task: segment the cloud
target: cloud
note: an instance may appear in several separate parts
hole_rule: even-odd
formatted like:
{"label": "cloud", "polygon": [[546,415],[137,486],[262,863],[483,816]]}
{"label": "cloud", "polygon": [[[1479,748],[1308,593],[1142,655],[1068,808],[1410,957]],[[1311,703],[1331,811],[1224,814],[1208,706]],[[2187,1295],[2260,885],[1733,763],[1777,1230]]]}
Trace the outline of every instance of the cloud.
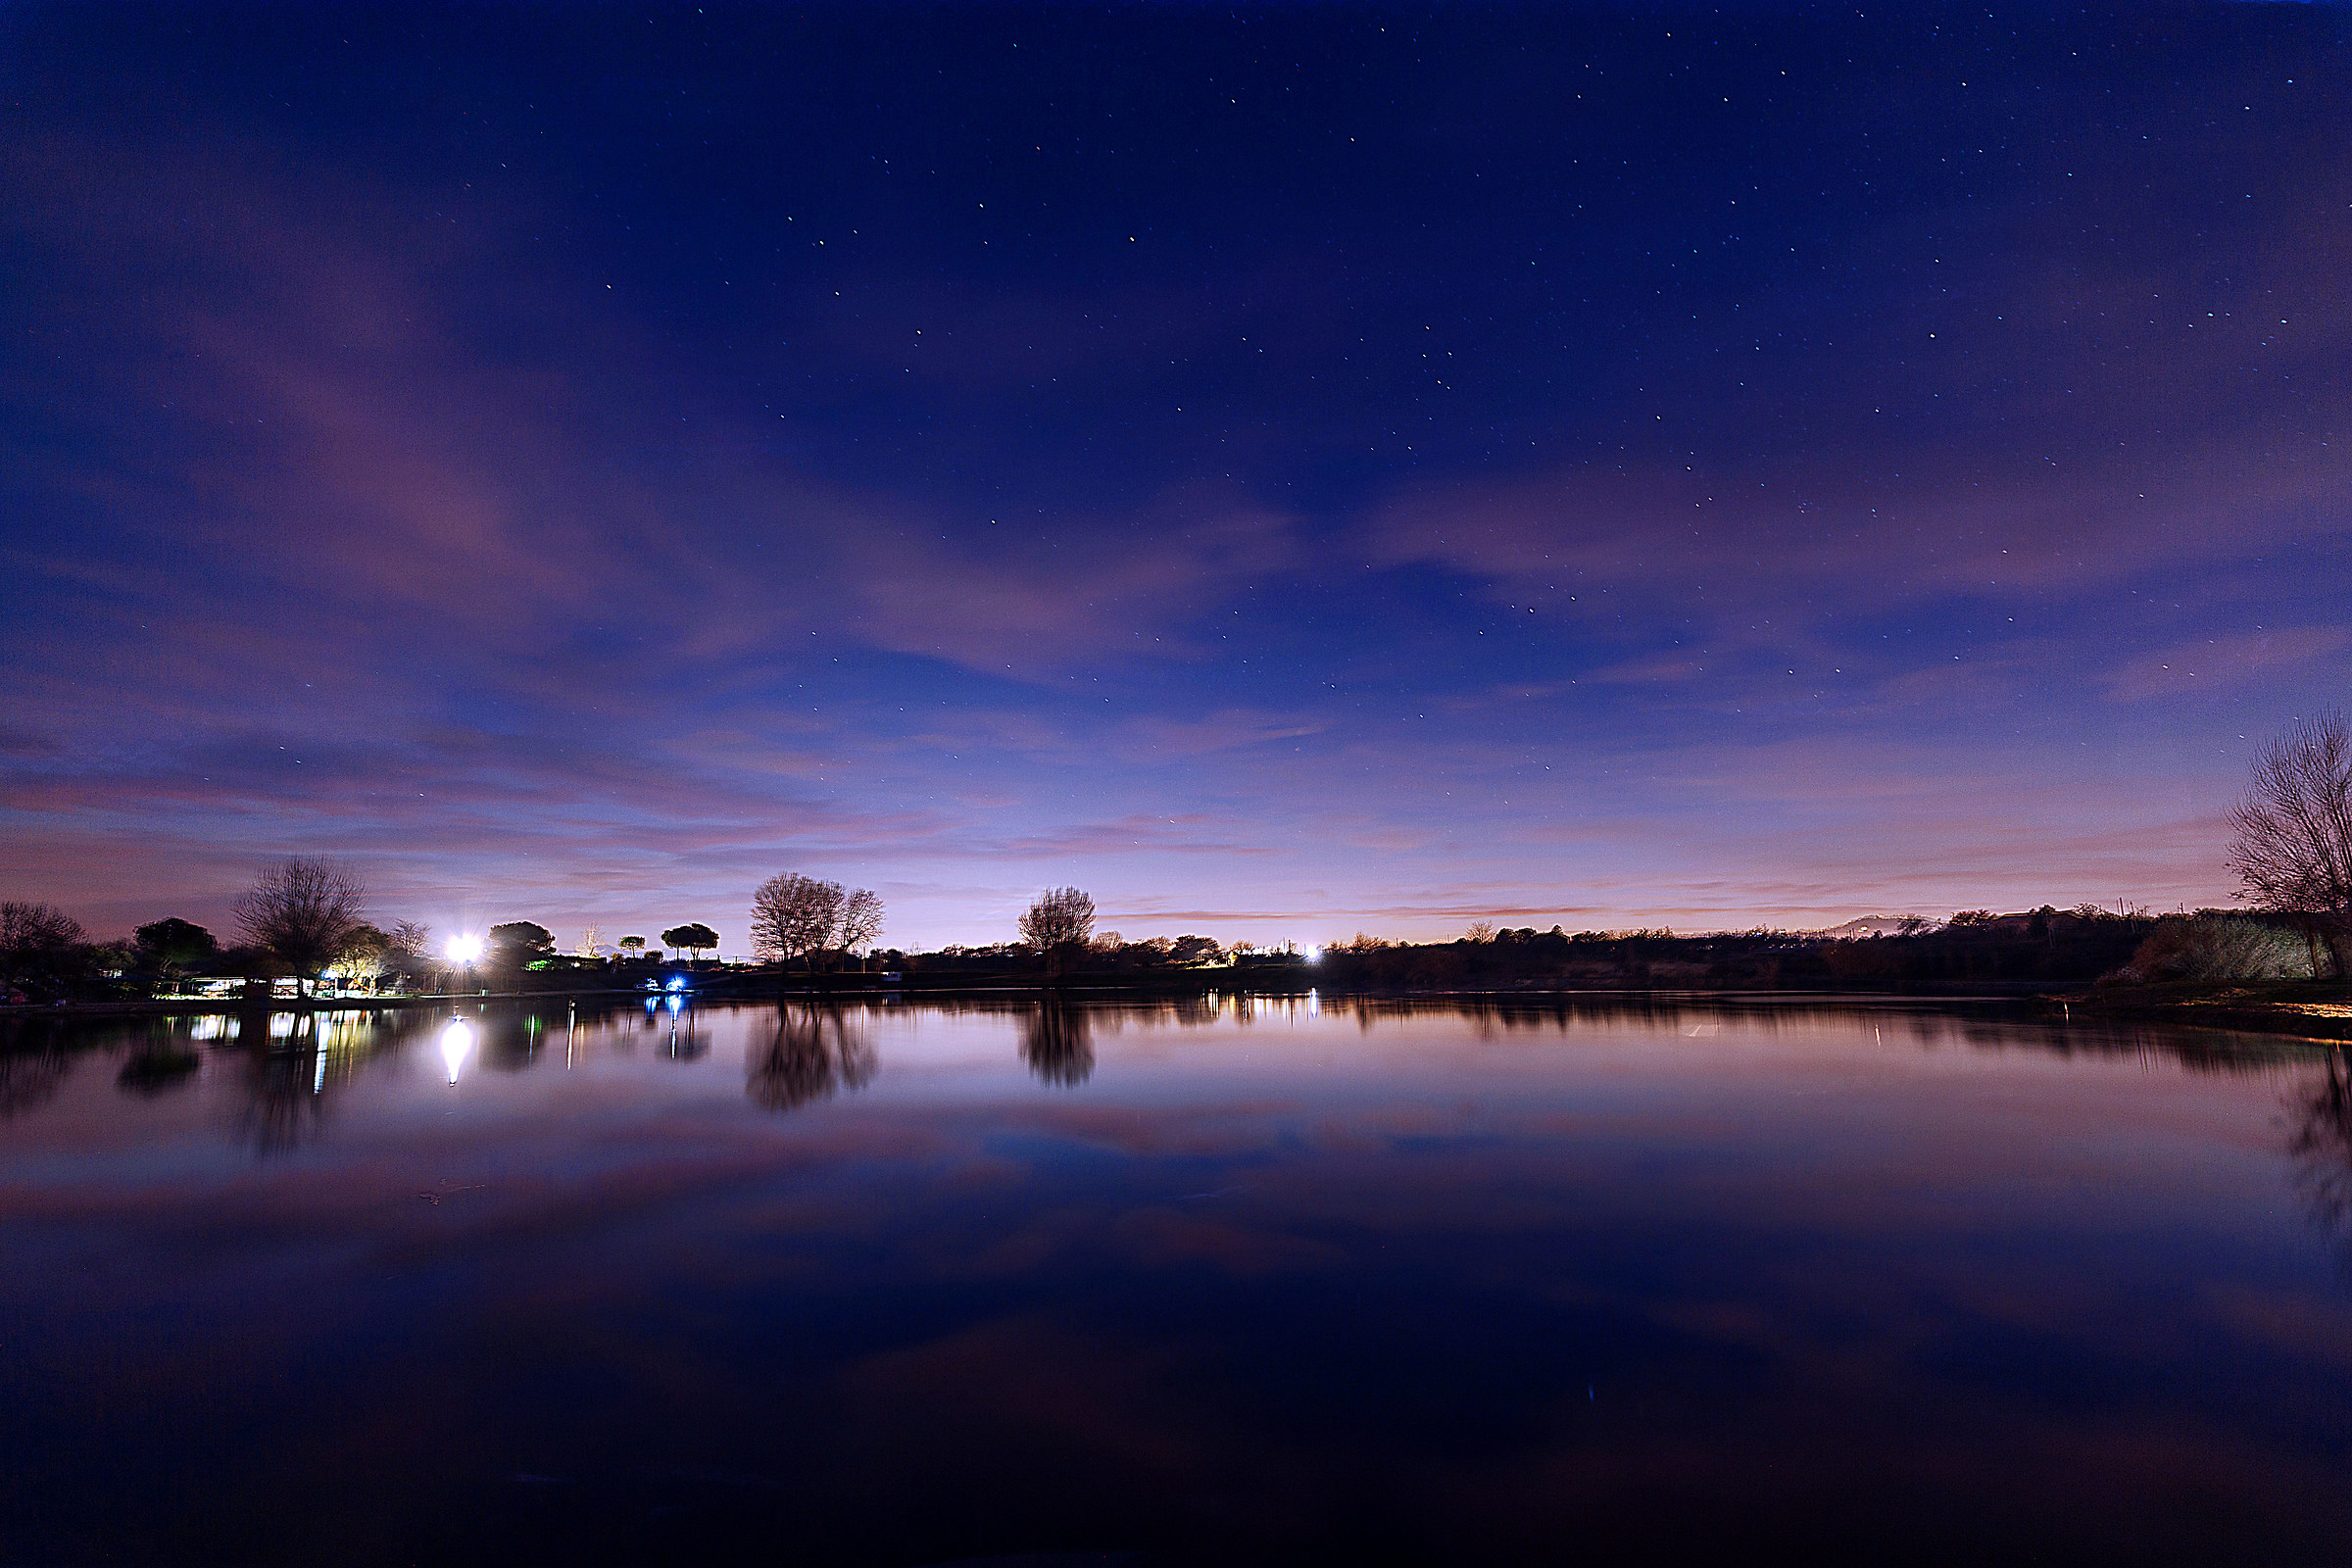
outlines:
{"label": "cloud", "polygon": [[2184,694],[2220,691],[2352,649],[2352,626],[2293,626],[2199,639],[2132,660],[2109,673],[2105,679],[2111,695],[2122,701],[2138,701]]}

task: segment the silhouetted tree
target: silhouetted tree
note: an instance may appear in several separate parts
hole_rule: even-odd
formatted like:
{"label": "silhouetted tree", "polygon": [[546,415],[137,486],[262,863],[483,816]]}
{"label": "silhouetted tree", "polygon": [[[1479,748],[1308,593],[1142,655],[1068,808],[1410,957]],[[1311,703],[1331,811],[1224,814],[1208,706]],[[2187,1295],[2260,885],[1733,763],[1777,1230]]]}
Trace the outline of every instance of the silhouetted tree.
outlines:
{"label": "silhouetted tree", "polygon": [[1020,1054],[1033,1072],[1044,1082],[1062,1087],[1076,1087],[1090,1078],[1096,1061],[1091,1036],[1091,1022],[1084,1009],[1056,1001],[1042,1002],[1023,1021]]}
{"label": "silhouetted tree", "polygon": [[834,946],[848,953],[854,953],[871,946],[878,938],[883,927],[884,906],[878,895],[869,889],[851,889],[844,900],[835,934]]}
{"label": "silhouetted tree", "polygon": [[307,995],[308,981],[341,951],[362,921],[365,890],[354,874],[342,867],[321,859],[291,858],[266,870],[236,902],[235,914],[239,929],[248,942],[288,965],[298,977],[298,990]]}
{"label": "silhouetted tree", "polygon": [[787,871],[767,879],[756,890],[752,906],[751,939],[755,954],[761,958],[788,963],[797,958],[808,959],[813,969],[814,956],[830,942],[846,894],[841,884]]}
{"label": "silhouetted tree", "polygon": [[1046,890],[1021,915],[1018,928],[1023,941],[1044,956],[1050,973],[1058,974],[1069,956],[1083,950],[1092,933],[1096,910],[1092,897],[1073,885]]}
{"label": "silhouetted tree", "polygon": [[670,948],[690,951],[697,954],[715,948],[718,944],[718,936],[710,927],[700,923],[690,923],[667,929],[662,933],[662,941]]}
{"label": "silhouetted tree", "polygon": [[789,962],[797,958],[806,959],[812,971],[822,954],[869,944],[880,931],[883,908],[881,899],[869,889],[845,889],[841,884],[790,872],[771,877],[756,891],[753,904],[751,939],[755,955],[765,960]]}
{"label": "silhouetted tree", "polygon": [[636,958],[642,956],[647,945],[646,939],[642,936],[631,935],[620,938],[617,945],[624,958]]}
{"label": "silhouetted tree", "polygon": [[430,927],[421,922],[404,921],[396,924],[386,935],[386,947],[382,956],[385,971],[413,978],[423,976],[433,969]]}
{"label": "silhouetted tree", "polygon": [[38,969],[57,966],[85,934],[79,922],[47,903],[0,902],[0,978],[14,983]]}
{"label": "silhouetted tree", "polygon": [[1168,961],[1181,965],[1218,964],[1225,956],[1225,952],[1215,940],[1204,936],[1187,934],[1178,937],[1169,944],[1167,951]]}
{"label": "silhouetted tree", "polygon": [[487,934],[489,961],[494,968],[512,973],[517,973],[554,956],[555,941],[552,933],[546,927],[530,921],[514,921],[493,925]]}
{"label": "silhouetted tree", "polygon": [[218,940],[204,927],[177,917],[171,917],[137,927],[134,933],[139,959],[166,976],[174,976],[217,956],[219,952]]}
{"label": "silhouetted tree", "polygon": [[2241,881],[2240,896],[2264,909],[2296,915],[2313,923],[2327,943],[2336,976],[2352,973],[2352,732],[2340,711],[2298,722],[2271,746],[2255,766],[2248,794],[2232,814],[2235,838],[2227,863]]}

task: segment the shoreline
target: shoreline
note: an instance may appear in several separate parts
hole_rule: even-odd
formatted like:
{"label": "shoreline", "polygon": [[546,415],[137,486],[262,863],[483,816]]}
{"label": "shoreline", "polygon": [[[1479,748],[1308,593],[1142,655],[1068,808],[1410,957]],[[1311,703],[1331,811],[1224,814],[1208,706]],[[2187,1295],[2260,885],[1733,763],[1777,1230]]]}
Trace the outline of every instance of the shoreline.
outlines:
{"label": "shoreline", "polygon": [[841,976],[821,986],[780,986],[728,977],[682,994],[626,989],[521,991],[296,998],[184,998],[0,1005],[0,1021],[396,1011],[423,1008],[582,1005],[605,1009],[676,996],[703,1005],[771,1004],[783,1001],[1059,1001],[1076,1004],[1171,1001],[1216,994],[1295,999],[1314,992],[1329,1004],[1344,1001],[1545,1004],[1583,1001],[1687,1006],[1714,1004],[1748,1005],[2006,1006],[2049,1020],[2108,1023],[2155,1023],[2287,1036],[2328,1043],[2352,1041],[2352,989],[2339,982],[2180,983],[2127,986],[1986,983],[1917,990],[1844,987],[1691,988],[1538,985],[1382,988],[1313,985],[1292,976],[1190,982],[1046,981],[1013,977],[979,977],[947,984],[860,983],[858,976]]}

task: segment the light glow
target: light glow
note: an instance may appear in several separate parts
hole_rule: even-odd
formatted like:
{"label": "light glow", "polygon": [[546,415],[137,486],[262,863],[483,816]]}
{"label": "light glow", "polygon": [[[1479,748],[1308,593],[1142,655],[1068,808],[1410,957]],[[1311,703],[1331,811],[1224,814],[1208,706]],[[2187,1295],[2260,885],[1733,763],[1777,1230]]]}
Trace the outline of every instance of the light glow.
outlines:
{"label": "light glow", "polygon": [[458,935],[450,938],[446,949],[448,956],[454,961],[462,963],[470,963],[479,959],[484,950],[483,938],[472,935]]}
{"label": "light glow", "polygon": [[457,1083],[460,1068],[473,1049],[475,1036],[472,1025],[462,1017],[452,1020],[441,1033],[439,1040],[440,1051],[446,1067],[448,1083],[453,1086]]}

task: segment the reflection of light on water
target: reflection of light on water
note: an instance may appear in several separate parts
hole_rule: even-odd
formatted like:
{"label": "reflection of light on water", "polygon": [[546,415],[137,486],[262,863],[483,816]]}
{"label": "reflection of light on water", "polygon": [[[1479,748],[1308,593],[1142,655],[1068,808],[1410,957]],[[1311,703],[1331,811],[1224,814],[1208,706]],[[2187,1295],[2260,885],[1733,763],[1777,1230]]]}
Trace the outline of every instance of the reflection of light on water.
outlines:
{"label": "reflection of light on water", "polygon": [[666,997],[666,1006],[673,1016],[679,1012],[683,1006],[684,999],[680,994],[672,993]]}
{"label": "reflection of light on water", "polygon": [[356,1008],[318,1014],[317,1027],[321,1049],[357,1049],[369,1042],[374,1032],[376,1022],[370,1013]]}
{"label": "reflection of light on water", "polygon": [[268,1028],[270,1038],[273,1040],[284,1040],[292,1037],[296,1031],[298,1022],[298,1015],[289,1013],[274,1013],[270,1016]]}
{"label": "reflection of light on water", "polygon": [[238,1033],[238,1019],[220,1015],[204,1015],[191,1020],[189,1033],[191,1039],[201,1041],[235,1039]]}
{"label": "reflection of light on water", "polygon": [[1306,1014],[1309,1019],[1319,1018],[1320,1014],[1320,1008],[1318,992],[1311,987],[1306,997]]}
{"label": "reflection of light on water", "polygon": [[452,1019],[441,1033],[439,1040],[441,1053],[446,1065],[449,1083],[455,1086],[460,1068],[473,1048],[474,1034],[472,1026],[463,1018]]}

